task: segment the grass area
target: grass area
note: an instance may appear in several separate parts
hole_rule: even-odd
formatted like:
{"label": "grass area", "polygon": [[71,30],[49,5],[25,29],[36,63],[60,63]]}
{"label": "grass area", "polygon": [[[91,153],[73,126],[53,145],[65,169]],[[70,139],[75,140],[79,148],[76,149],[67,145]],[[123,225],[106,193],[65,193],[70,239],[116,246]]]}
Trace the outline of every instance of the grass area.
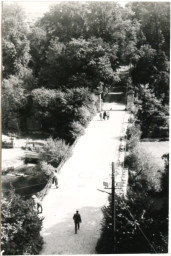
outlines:
{"label": "grass area", "polygon": [[[142,158],[144,158],[144,161],[147,161],[149,166],[144,171],[147,176],[147,178],[151,184],[153,184],[157,192],[158,191],[160,190],[161,183],[160,185],[161,179],[161,175],[164,170],[164,161],[162,158],[163,154],[165,154],[169,153],[169,142],[140,142],[139,145],[140,151],[142,155]],[[143,152],[145,153],[143,157]]]}
{"label": "grass area", "polygon": [[149,152],[154,158],[154,160],[159,167],[163,167],[164,166],[164,162],[161,157],[162,157],[163,154],[169,153],[169,142],[167,141],[165,142],[140,142],[140,144],[145,151],[146,149],[146,152]]}

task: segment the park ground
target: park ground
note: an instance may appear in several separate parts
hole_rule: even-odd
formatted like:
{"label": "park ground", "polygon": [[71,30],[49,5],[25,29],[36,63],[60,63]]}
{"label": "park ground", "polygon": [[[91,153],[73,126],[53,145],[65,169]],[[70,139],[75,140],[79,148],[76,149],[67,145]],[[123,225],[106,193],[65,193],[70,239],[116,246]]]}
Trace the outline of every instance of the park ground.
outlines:
{"label": "park ground", "polygon": [[[119,140],[125,115],[127,115],[124,105],[113,103],[104,104],[104,109],[113,109],[110,113],[110,120],[100,121],[99,114],[91,121],[85,132],[85,135],[80,137],[76,145],[73,150],[73,154],[64,165],[60,171],[59,180],[59,188],[52,187],[43,201],[43,214],[44,218],[42,234],[44,241],[44,245],[41,254],[45,255],[58,254],[96,254],[95,247],[100,234],[102,215],[101,208],[108,203],[108,194],[100,192],[98,189],[104,190],[103,186],[103,182],[106,178],[110,179],[111,169],[111,164],[117,157]],[[77,209],[80,212],[82,219],[81,227],[77,235],[75,234],[74,229],[73,215]]]}
{"label": "park ground", "polygon": [[[44,217],[42,233],[45,242],[41,254],[47,255],[54,254],[95,254],[95,248],[97,241],[100,236],[100,232],[102,216],[101,208],[108,203],[108,194],[100,192],[98,189],[104,190],[102,181],[110,179],[111,167],[111,163],[116,160],[118,151],[119,139],[126,113],[124,105],[113,103],[104,103],[104,109],[112,109],[110,112],[110,119],[105,121],[100,121],[99,114],[92,120],[85,131],[85,135],[80,137],[76,145],[73,150],[73,154],[64,165],[61,170],[59,176],[59,189],[52,187],[43,201],[43,217]],[[24,149],[22,150],[26,143],[26,139],[17,139],[15,143],[15,149],[2,149],[2,167],[6,168],[12,165],[16,167],[23,164]],[[168,151],[168,142],[142,142],[141,144],[158,162],[162,167],[163,163],[161,156]],[[81,228],[76,236],[74,230],[73,215],[76,210],[80,211],[82,218]]]}

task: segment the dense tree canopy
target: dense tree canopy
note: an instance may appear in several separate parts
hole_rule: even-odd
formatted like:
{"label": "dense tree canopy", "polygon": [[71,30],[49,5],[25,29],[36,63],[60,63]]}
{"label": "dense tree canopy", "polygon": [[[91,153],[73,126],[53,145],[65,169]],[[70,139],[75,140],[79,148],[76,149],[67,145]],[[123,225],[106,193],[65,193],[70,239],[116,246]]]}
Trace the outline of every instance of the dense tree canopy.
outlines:
{"label": "dense tree canopy", "polygon": [[[134,139],[129,138],[128,149],[133,151],[127,162],[139,173],[143,169],[148,169],[150,165],[144,163],[144,154],[140,160],[133,148],[140,136],[144,138],[168,138],[169,132],[169,113],[168,109],[169,101],[170,7],[170,2],[136,2],[128,3],[124,8],[115,2],[62,2],[52,6],[49,11],[35,23],[29,24],[21,7],[16,4],[3,4],[3,40],[2,45],[3,63],[2,108],[2,127],[4,133],[10,132],[23,133],[35,130],[41,133],[51,135],[55,140],[50,140],[41,152],[41,160],[47,160],[42,164],[44,172],[51,173],[68,151],[68,145],[74,142],[76,138],[84,133],[84,129],[99,107],[99,92],[103,95],[118,86],[122,87],[121,91],[126,91],[126,87],[133,90],[136,97],[135,120],[139,123],[141,131],[133,129]],[[167,251],[168,202],[164,203],[163,209],[154,210],[149,199],[149,188],[154,189],[144,172],[143,178],[133,187],[128,196],[127,200],[117,200],[117,253],[145,253],[154,251],[144,239],[138,228],[139,224],[149,236],[158,253]],[[42,244],[40,233],[42,221],[32,209],[32,201],[25,202],[14,195],[8,200],[4,199],[2,203],[2,248],[9,254],[38,254]],[[104,216],[102,237],[97,246],[97,252],[102,253],[113,253],[113,245],[111,225],[111,200],[109,206],[103,210]],[[168,197],[168,156],[164,156],[165,162],[165,171],[161,178],[162,187],[160,196]],[[123,79],[118,76],[118,68],[123,65],[128,65],[129,69]],[[138,225],[132,218],[128,209],[132,209],[133,214],[138,221]],[[144,208],[146,210],[145,219],[143,214]]]}
{"label": "dense tree canopy", "polygon": [[24,200],[19,195],[15,195],[14,191],[11,191],[8,198],[2,198],[1,215],[1,222],[2,226],[1,231],[1,249],[5,251],[5,255],[11,254],[9,255],[20,255],[27,254],[31,255],[32,254],[37,255],[40,251],[42,247],[43,241],[41,235],[40,237],[40,233],[42,226],[42,218],[38,216],[37,212],[34,209],[34,203],[32,199],[28,200]]}
{"label": "dense tree canopy", "polygon": [[129,3],[128,5],[130,6],[134,13],[135,17],[136,18],[140,21],[142,32],[144,33],[147,43],[151,45],[153,49],[159,50],[163,50],[166,54],[168,57],[170,53],[170,3],[168,2],[159,2],[161,3],[153,2],[135,2],[133,3]]}
{"label": "dense tree canopy", "polygon": [[14,4],[10,5],[4,5],[3,12],[3,67],[3,78],[7,78],[11,75],[15,75],[21,71],[22,73],[22,68],[27,66],[28,63],[31,57],[29,52],[30,48],[29,45],[29,41],[27,37],[27,34],[29,30],[28,26],[24,22],[24,15],[23,11],[18,5]]}

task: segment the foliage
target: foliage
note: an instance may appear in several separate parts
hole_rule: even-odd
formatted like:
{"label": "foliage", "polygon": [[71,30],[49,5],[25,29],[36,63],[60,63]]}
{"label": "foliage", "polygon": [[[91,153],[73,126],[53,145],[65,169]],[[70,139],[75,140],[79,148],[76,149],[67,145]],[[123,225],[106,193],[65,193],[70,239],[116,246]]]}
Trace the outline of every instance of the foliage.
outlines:
{"label": "foliage", "polygon": [[70,125],[69,136],[74,140],[78,137],[84,134],[84,129],[82,125],[78,122],[72,122]]}
{"label": "foliage", "polygon": [[142,84],[139,88],[139,103],[137,115],[137,118],[140,122],[140,124],[142,132],[142,138],[147,137],[156,138],[158,137],[163,138],[168,137],[169,133],[169,123],[168,119],[169,115],[167,106],[162,106],[162,104],[160,100],[158,100],[148,87],[149,86],[142,86]]}
{"label": "foliage", "polygon": [[153,93],[155,94],[156,98],[162,100],[162,104],[168,104],[169,100],[168,96],[169,90],[169,65],[168,60],[164,52],[160,50],[158,52],[155,50],[149,45],[142,45],[139,51],[139,58],[136,64],[132,70],[131,73],[134,85],[138,86],[140,84],[148,84]]}
{"label": "foliage", "polygon": [[[155,170],[154,162],[151,156],[150,156],[137,145],[139,144],[134,144],[130,150],[125,163],[127,168],[135,172],[129,181],[129,185],[126,198],[120,197],[115,194],[115,221],[116,225],[115,232],[115,248],[114,245],[112,214],[112,196],[109,197],[109,205],[104,207],[103,208],[102,232],[97,244],[96,249],[98,254],[125,253],[168,253],[168,184],[169,156],[164,154],[163,158],[165,159],[165,171],[162,175]],[[138,131],[138,127],[133,127],[129,135],[129,139],[133,137],[137,138]],[[153,173],[157,173],[158,178],[153,179]]]}
{"label": "foliage", "polygon": [[40,168],[43,173],[49,178],[54,172],[56,169],[57,168],[54,168],[50,163],[49,165],[46,161],[42,161],[41,163],[40,161]]}
{"label": "foliage", "polygon": [[161,189],[162,187],[161,191],[162,195],[166,196],[168,199],[169,191],[169,154],[164,154],[162,157],[163,161],[164,159],[165,165],[164,172],[162,173],[161,180]]}
{"label": "foliage", "polygon": [[146,42],[150,44],[153,48],[157,50],[159,49],[164,50],[167,55],[168,56],[169,56],[170,50],[170,44],[169,46],[170,36],[170,3],[166,2],[159,2],[161,3],[153,2],[133,2],[135,3],[130,3],[127,5],[131,7],[131,8],[134,13],[134,17],[138,19],[141,25],[141,29],[146,38]]}
{"label": "foliage", "polygon": [[30,44],[30,52],[31,58],[28,64],[29,66],[33,71],[34,77],[36,77],[36,79],[39,75],[40,69],[43,64],[45,60],[46,53],[47,47],[47,41],[46,34],[45,30],[42,29],[36,26],[33,26],[30,30],[28,36],[28,37]]}
{"label": "foliage", "polygon": [[[120,253],[124,254],[131,253],[164,253],[168,252],[168,208],[159,208],[155,202],[159,198],[153,199],[151,198],[148,192],[148,190],[140,189],[135,192],[130,190],[128,193],[127,198],[123,198],[115,196],[115,205],[116,213],[115,218],[116,226],[115,235],[116,239],[115,248],[115,253]],[[114,243],[112,229],[112,216],[111,195],[109,201],[109,206],[105,206],[102,210],[103,214],[102,229],[102,233],[96,247],[97,253],[102,254],[109,254],[114,253]]]}
{"label": "foliage", "polygon": [[29,42],[27,38],[28,28],[26,24],[24,22],[24,13],[22,9],[19,5],[16,4],[8,5],[4,3],[3,8],[3,63],[3,77],[7,79],[10,75],[14,75],[19,73],[23,67],[27,67],[27,65],[30,59],[29,49]]}
{"label": "foliage", "polygon": [[[82,134],[83,127],[81,126],[86,126],[96,112],[95,104],[98,98],[90,92],[88,88],[83,88],[67,89],[63,92],[58,90],[51,90],[43,88],[39,88],[32,91],[32,108],[33,116],[42,124],[42,129],[48,131],[53,127],[55,135],[70,142],[74,138],[81,134]],[[36,112],[34,113],[35,108]]]}
{"label": "foliage", "polygon": [[42,226],[42,218],[39,217],[34,209],[34,204],[32,200],[23,200],[22,198],[11,191],[11,192],[8,198],[2,198],[1,215],[1,225],[2,223],[1,232],[1,248],[6,255],[15,255],[32,254],[37,255],[40,251],[42,247],[43,241],[41,235],[40,237],[40,233]]}
{"label": "foliage", "polygon": [[[46,53],[46,61],[40,72],[40,83],[49,88],[63,88],[63,86],[68,87],[78,87],[78,83],[75,79],[79,79],[79,75],[84,75],[89,84],[91,89],[97,88],[99,82],[102,81],[108,84],[119,80],[116,72],[112,68],[116,60],[116,51],[115,46],[111,48],[109,44],[103,42],[102,38],[93,38],[86,40],[82,38],[77,39],[73,39],[66,45],[60,42],[58,38],[50,40],[50,44]],[[74,79],[74,85],[70,82]],[[58,70],[58,72],[55,71]]]}
{"label": "foliage", "polygon": [[127,142],[126,144],[127,150],[131,150],[136,146],[140,139],[141,135],[141,133],[139,125],[132,125],[128,127],[127,132]]}
{"label": "foliage", "polygon": [[20,121],[20,111],[24,108],[27,103],[27,97],[24,92],[24,90],[22,87],[22,80],[15,76],[10,76],[10,78],[8,79],[4,79],[3,84],[2,91],[3,89],[2,102],[2,109],[3,113],[2,120],[2,126],[4,131],[10,130],[13,131],[19,131]]}
{"label": "foliage", "polygon": [[129,177],[129,182],[132,187],[136,190],[143,189],[146,187],[150,190],[160,191],[161,189],[161,175],[159,171],[160,167],[158,165],[155,161],[152,155],[147,152],[141,147],[141,143],[138,144],[133,150],[128,153],[130,154],[126,157],[125,161],[125,165],[129,167],[130,174]]}
{"label": "foliage", "polygon": [[69,154],[69,146],[65,144],[66,143],[62,140],[54,140],[51,138],[49,138],[46,143],[43,147],[39,149],[40,157],[41,161],[45,161],[49,164],[53,166],[54,168],[58,167],[59,163]]}
{"label": "foliage", "polygon": [[161,190],[161,174],[159,170],[160,168],[156,162],[155,163],[154,157],[141,146],[140,137],[141,133],[140,131],[140,127],[137,125],[133,125],[127,132],[127,149],[128,151],[124,161],[124,166],[128,168],[129,170],[129,184],[131,185],[132,189],[136,189],[136,191],[143,188],[144,189],[159,191]]}
{"label": "foliage", "polygon": [[[88,2],[84,3],[66,2],[62,2],[51,7],[50,11],[43,16],[40,20],[30,27],[26,25],[23,11],[18,5],[8,5],[4,4],[3,31],[4,36],[3,53],[3,77],[11,83],[11,75],[15,76],[19,81],[20,87],[24,90],[24,94],[28,96],[28,104],[18,112],[22,118],[16,122],[18,126],[27,126],[27,120],[33,115],[38,121],[43,131],[48,131],[48,129],[53,129],[55,134],[64,138],[72,122],[78,122],[83,125],[87,125],[89,118],[89,111],[94,108],[92,104],[88,109],[74,110],[67,106],[66,95],[66,89],[88,88],[90,93],[98,88],[99,84],[103,84],[102,91],[106,91],[110,88],[115,87],[119,80],[117,69],[121,64],[133,64],[132,76],[133,86],[148,83],[150,88],[162,105],[168,104],[169,100],[169,76],[167,47],[169,42],[169,35],[168,26],[169,22],[168,3],[138,3],[130,4],[125,8],[114,2]],[[11,109],[8,115],[15,116]],[[29,109],[29,104],[33,102],[32,109]],[[39,102],[35,100],[37,96],[40,98]],[[54,90],[48,92],[45,88]],[[55,93],[51,97],[49,93]],[[43,105],[45,100],[47,106]],[[69,108],[69,114],[66,113]]]}

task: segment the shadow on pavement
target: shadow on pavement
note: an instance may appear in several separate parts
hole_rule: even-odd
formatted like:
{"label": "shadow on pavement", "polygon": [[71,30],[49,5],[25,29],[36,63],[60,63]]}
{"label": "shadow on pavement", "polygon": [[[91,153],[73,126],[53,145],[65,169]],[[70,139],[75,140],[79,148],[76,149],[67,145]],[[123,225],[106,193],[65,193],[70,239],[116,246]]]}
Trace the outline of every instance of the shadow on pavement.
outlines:
{"label": "shadow on pavement", "polygon": [[102,215],[101,208],[97,207],[83,207],[78,209],[81,215],[82,221],[80,225],[80,229],[77,234],[75,234],[73,216],[75,212],[64,217],[63,221],[45,230],[42,234],[44,238],[44,244],[43,249],[40,254],[46,255],[59,254],[96,254],[95,249],[97,241],[100,236],[100,230],[101,226],[100,223],[102,219]]}

